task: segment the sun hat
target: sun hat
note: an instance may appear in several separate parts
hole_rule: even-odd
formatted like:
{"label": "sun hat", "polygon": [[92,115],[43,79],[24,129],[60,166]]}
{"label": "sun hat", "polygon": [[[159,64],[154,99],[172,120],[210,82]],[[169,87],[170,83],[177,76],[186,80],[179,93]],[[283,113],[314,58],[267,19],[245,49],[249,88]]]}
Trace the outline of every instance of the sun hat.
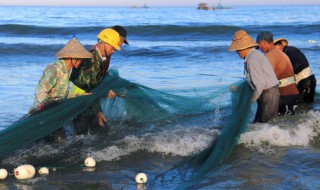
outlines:
{"label": "sun hat", "polygon": [[113,29],[109,28],[105,28],[107,29],[104,29],[99,33],[97,37],[98,37],[98,39],[112,46],[117,50],[121,50],[120,46],[118,45],[120,41],[120,36],[118,32]]}
{"label": "sun hat", "polygon": [[72,39],[68,41],[68,42],[61,50],[56,53],[56,57],[59,58],[91,58],[93,57],[91,53],[85,49],[77,39],[78,38],[74,37]]}
{"label": "sun hat", "polygon": [[283,46],[288,46],[288,40],[284,38],[279,38],[273,41],[274,45],[275,44],[280,42]]}
{"label": "sun hat", "polygon": [[124,27],[123,27],[119,25],[116,25],[111,28],[118,32],[120,36],[124,39],[124,43],[128,45],[129,45],[129,44],[126,38],[127,36],[127,32]]}
{"label": "sun hat", "polygon": [[250,37],[246,31],[242,30],[237,30],[239,31],[236,31],[233,37],[232,41],[230,45],[229,51],[242,50],[252,47],[255,47],[259,45]]}

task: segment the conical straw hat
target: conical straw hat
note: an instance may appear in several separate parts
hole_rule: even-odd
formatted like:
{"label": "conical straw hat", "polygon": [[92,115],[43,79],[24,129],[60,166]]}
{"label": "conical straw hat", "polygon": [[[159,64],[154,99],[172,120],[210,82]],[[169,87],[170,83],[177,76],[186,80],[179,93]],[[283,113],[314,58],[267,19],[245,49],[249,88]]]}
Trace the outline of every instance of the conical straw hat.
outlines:
{"label": "conical straw hat", "polygon": [[258,46],[254,40],[248,35],[246,31],[242,30],[237,30],[239,31],[235,32],[234,36],[230,45],[229,51],[241,50],[246,49],[252,47]]}
{"label": "conical straw hat", "polygon": [[284,38],[279,38],[273,41],[274,44],[280,41],[283,46],[288,46],[288,40]]}
{"label": "conical straw hat", "polygon": [[91,58],[93,57],[91,53],[86,50],[77,39],[76,37],[73,37],[61,50],[56,53],[56,57],[59,58]]}

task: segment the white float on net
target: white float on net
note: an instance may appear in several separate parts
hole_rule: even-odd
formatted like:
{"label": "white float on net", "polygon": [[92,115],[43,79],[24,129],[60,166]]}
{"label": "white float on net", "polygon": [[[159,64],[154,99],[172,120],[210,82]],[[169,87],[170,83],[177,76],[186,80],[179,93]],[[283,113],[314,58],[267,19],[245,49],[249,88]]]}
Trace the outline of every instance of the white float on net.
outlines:
{"label": "white float on net", "polygon": [[96,165],[96,161],[91,157],[87,157],[89,158],[86,158],[84,162],[85,166],[90,167],[95,167]]}
{"label": "white float on net", "polygon": [[8,174],[7,170],[2,168],[1,170],[0,168],[0,179],[6,179],[8,175]]}
{"label": "white float on net", "polygon": [[28,179],[33,178],[33,177],[35,174],[35,169],[32,165],[26,164],[27,165],[22,165],[14,169],[14,174],[17,179]]}
{"label": "white float on net", "polygon": [[141,184],[143,184],[147,182],[147,175],[144,173],[138,173],[135,178],[136,183]]}
{"label": "white float on net", "polygon": [[40,175],[45,175],[49,174],[49,169],[47,167],[43,167],[39,169],[38,172]]}

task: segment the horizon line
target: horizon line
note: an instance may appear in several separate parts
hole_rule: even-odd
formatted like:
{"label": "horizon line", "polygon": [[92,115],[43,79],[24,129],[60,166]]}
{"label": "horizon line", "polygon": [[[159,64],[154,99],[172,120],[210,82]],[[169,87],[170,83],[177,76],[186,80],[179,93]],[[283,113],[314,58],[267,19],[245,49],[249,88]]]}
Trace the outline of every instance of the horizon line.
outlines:
{"label": "horizon line", "polygon": [[[0,3],[0,7],[130,7],[130,9],[132,5],[1,5]],[[257,6],[269,6],[267,7],[274,6],[309,6],[320,5],[320,1],[319,3],[311,4],[273,4],[255,5],[232,5],[234,6],[225,5],[225,7],[245,7],[250,6],[248,7]],[[152,6],[148,6],[148,8],[157,7],[197,7],[197,5],[156,5]],[[138,6],[137,8],[143,8],[142,6]]]}

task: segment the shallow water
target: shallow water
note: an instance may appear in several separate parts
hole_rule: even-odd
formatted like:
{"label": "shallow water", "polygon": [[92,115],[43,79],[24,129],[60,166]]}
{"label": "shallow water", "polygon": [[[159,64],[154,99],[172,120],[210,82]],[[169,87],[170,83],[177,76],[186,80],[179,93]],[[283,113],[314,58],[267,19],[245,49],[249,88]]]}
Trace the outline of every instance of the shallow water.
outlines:
{"label": "shallow water", "polygon": [[[45,66],[55,60],[54,55],[75,33],[87,49],[96,42],[96,35],[104,27],[120,24],[128,30],[129,46],[124,45],[121,50],[112,56],[111,65],[117,68],[123,78],[157,89],[180,95],[206,95],[220,87],[230,84],[243,78],[243,62],[236,53],[227,51],[234,32],[239,29],[246,29],[254,39],[262,30],[271,30],[276,38],[281,37],[287,38],[290,44],[301,48],[309,60],[311,67],[317,79],[319,75],[320,29],[319,6],[301,6],[299,7],[236,7],[232,9],[212,11],[198,11],[193,7],[167,7],[147,9],[114,8],[50,7],[0,7],[0,74],[3,78],[0,82],[0,127],[4,128],[25,114],[32,103],[34,90]],[[50,166],[50,175],[44,176],[37,175],[31,180],[18,181],[12,176],[0,182],[0,188],[9,189],[141,189],[145,187],[137,187],[134,181],[135,174],[145,172],[149,179],[145,189],[178,189],[197,167],[181,168],[169,172],[161,178],[157,176],[168,171],[176,165],[209,146],[218,136],[227,115],[217,108],[214,113],[208,113],[186,117],[174,124],[159,127],[151,126],[146,127],[128,123],[110,123],[110,130],[103,136],[92,136],[80,137],[84,142],[83,150],[85,156],[94,156],[98,164],[93,171],[85,171],[81,157],[73,158],[79,162],[73,167]],[[288,116],[279,118],[266,124],[250,124],[246,133],[242,134],[238,145],[228,160],[222,165],[201,180],[195,189],[320,189],[320,184],[318,179],[320,151],[319,134],[320,128],[319,95],[315,103],[295,116]],[[15,164],[24,164],[25,159],[17,160]],[[48,153],[54,153],[56,148],[48,148]],[[107,12],[107,17],[100,17]]]}

